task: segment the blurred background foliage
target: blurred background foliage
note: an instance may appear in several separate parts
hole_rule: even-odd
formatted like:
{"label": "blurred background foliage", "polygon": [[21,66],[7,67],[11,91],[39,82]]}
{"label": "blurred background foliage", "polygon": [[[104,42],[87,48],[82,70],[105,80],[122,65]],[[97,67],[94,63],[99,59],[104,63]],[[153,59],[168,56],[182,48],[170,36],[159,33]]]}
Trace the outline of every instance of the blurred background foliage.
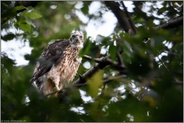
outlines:
{"label": "blurred background foliage", "polygon": [[[1,121],[9,120],[26,121],[32,122],[37,121],[56,121],[65,122],[76,121],[80,122],[95,121],[107,122],[138,121],[183,121],[183,24],[165,29],[154,29],[158,26],[183,16],[183,2],[169,1],[161,2],[162,7],[157,6],[157,1],[152,2],[139,2],[133,1],[134,9],[129,14],[137,30],[135,35],[130,34],[122,29],[120,22],[116,23],[116,27],[111,35],[107,36],[98,35],[96,39],[92,39],[85,30],[90,20],[96,20],[103,24],[102,16],[106,12],[112,11],[103,2],[99,2],[102,7],[93,14],[89,13],[89,6],[95,2],[90,1],[88,2],[52,2],[46,1],[38,2],[31,2],[25,1],[23,2],[1,1],[1,31],[5,32],[3,35],[1,32],[1,40],[8,42],[14,39],[18,41],[24,42],[28,41],[33,49],[30,54],[25,54],[24,58],[30,62],[27,65],[17,66],[15,61],[8,56],[6,52],[1,52]],[[128,71],[124,78],[115,78],[119,75],[122,75],[120,71],[114,69],[110,66],[105,67],[102,71],[97,72],[92,78],[88,80],[88,85],[80,88],[72,88],[60,98],[51,98],[45,99],[36,91],[29,82],[37,59],[43,50],[51,40],[60,39],[68,39],[72,30],[82,30],[85,34],[85,45],[79,56],[89,55],[93,58],[98,58],[109,55],[112,60],[117,61],[116,55],[119,50],[124,51],[121,55],[125,66]],[[83,59],[82,63],[77,74],[83,74],[96,63],[92,60]],[[76,13],[76,11],[81,13],[88,18],[87,22],[81,21],[81,19]],[[110,78],[114,78],[109,83],[102,84],[104,78]],[[147,3],[149,3],[147,13],[143,9]],[[8,31],[14,27],[15,33]],[[162,15],[160,18],[154,15]],[[156,20],[160,24],[154,24]],[[85,64],[89,64],[87,68]],[[124,10],[120,7],[123,13]]]}

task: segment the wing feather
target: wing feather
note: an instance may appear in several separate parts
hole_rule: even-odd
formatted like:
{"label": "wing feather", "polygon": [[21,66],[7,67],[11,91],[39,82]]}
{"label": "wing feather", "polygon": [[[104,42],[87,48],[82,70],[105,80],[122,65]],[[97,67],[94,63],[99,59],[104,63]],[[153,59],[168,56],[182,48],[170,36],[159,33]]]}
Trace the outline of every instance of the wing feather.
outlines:
{"label": "wing feather", "polygon": [[30,81],[31,83],[35,81],[37,84],[38,79],[45,74],[50,71],[53,65],[56,65],[62,60],[63,52],[68,45],[69,47],[69,41],[67,40],[59,40],[54,42],[49,45],[48,46],[43,52],[41,56],[39,58],[37,62],[37,64],[34,71],[32,78]]}

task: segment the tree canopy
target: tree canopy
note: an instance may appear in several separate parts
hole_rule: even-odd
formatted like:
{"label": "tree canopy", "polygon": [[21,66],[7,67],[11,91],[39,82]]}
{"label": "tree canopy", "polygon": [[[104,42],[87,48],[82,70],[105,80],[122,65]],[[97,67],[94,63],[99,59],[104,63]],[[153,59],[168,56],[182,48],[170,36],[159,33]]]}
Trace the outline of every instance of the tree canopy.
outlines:
{"label": "tree canopy", "polygon": [[[1,1],[1,40],[7,42],[16,41],[16,46],[20,42],[29,42],[31,49],[31,54],[24,55],[24,58],[30,62],[26,65],[16,65],[16,61],[9,56],[6,51],[1,52],[1,121],[42,122],[70,122],[74,121],[79,122],[107,122],[150,121],[159,122],[164,121],[169,122],[183,121],[183,1],[154,1],[150,2],[142,1],[132,1],[133,9],[130,11],[128,6],[123,1],[119,2],[107,1],[66,2],[62,1],[53,2],[49,1]],[[58,97],[46,98],[39,94],[29,81],[32,75],[37,60],[50,41],[57,39],[68,39],[72,30],[82,30],[85,34],[85,44],[79,55],[83,58],[77,74],[73,82],[60,92]],[[90,22],[94,23],[93,27],[96,28],[112,18],[103,19],[104,15],[109,12],[112,13],[117,20],[114,27],[108,26],[109,30],[113,30],[109,36],[99,35],[95,39],[88,34],[90,30],[87,31]],[[100,7],[93,12],[91,12],[95,5]],[[12,46],[12,50],[15,51]]]}

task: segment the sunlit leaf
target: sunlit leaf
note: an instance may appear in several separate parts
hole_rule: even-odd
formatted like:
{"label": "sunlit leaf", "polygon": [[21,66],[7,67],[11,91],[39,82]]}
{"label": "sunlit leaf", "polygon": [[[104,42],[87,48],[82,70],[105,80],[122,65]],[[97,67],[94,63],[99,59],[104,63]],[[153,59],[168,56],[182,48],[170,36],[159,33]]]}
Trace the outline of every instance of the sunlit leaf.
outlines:
{"label": "sunlit leaf", "polygon": [[23,6],[16,6],[14,9],[17,11],[25,9],[25,7]]}
{"label": "sunlit leaf", "polygon": [[35,19],[40,18],[43,16],[38,13],[34,12],[25,12],[24,11],[23,16],[27,17],[31,19]]}
{"label": "sunlit leaf", "polygon": [[19,23],[18,26],[19,24],[19,28],[26,32],[30,32],[31,30],[31,25],[27,23]]}
{"label": "sunlit leaf", "polygon": [[144,96],[143,99],[145,102],[149,102],[148,103],[151,107],[155,107],[156,105],[156,101],[153,97],[149,96]]}
{"label": "sunlit leaf", "polygon": [[117,48],[119,47],[117,45],[116,47],[113,43],[115,42],[110,42],[109,50],[110,58],[114,60],[116,60],[114,59],[118,56],[117,55],[118,50],[121,50]]}
{"label": "sunlit leaf", "polygon": [[31,12],[29,15],[30,18],[32,19],[41,18],[43,16],[35,12]]}
{"label": "sunlit leaf", "polygon": [[93,77],[88,80],[89,88],[89,94],[93,97],[97,96],[98,92],[99,92],[99,88],[102,86],[103,82],[102,78],[103,76],[103,70],[99,70],[98,72],[93,75]]}

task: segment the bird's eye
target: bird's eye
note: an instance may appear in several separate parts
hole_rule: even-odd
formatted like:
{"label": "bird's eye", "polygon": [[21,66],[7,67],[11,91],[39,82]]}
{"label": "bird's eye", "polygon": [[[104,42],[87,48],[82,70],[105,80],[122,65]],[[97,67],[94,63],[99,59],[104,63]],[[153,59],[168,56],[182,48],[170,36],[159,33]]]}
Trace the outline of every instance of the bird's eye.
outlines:
{"label": "bird's eye", "polygon": [[74,36],[76,35],[72,35],[72,38],[76,37]]}
{"label": "bird's eye", "polygon": [[82,36],[78,37],[81,39],[82,39]]}

